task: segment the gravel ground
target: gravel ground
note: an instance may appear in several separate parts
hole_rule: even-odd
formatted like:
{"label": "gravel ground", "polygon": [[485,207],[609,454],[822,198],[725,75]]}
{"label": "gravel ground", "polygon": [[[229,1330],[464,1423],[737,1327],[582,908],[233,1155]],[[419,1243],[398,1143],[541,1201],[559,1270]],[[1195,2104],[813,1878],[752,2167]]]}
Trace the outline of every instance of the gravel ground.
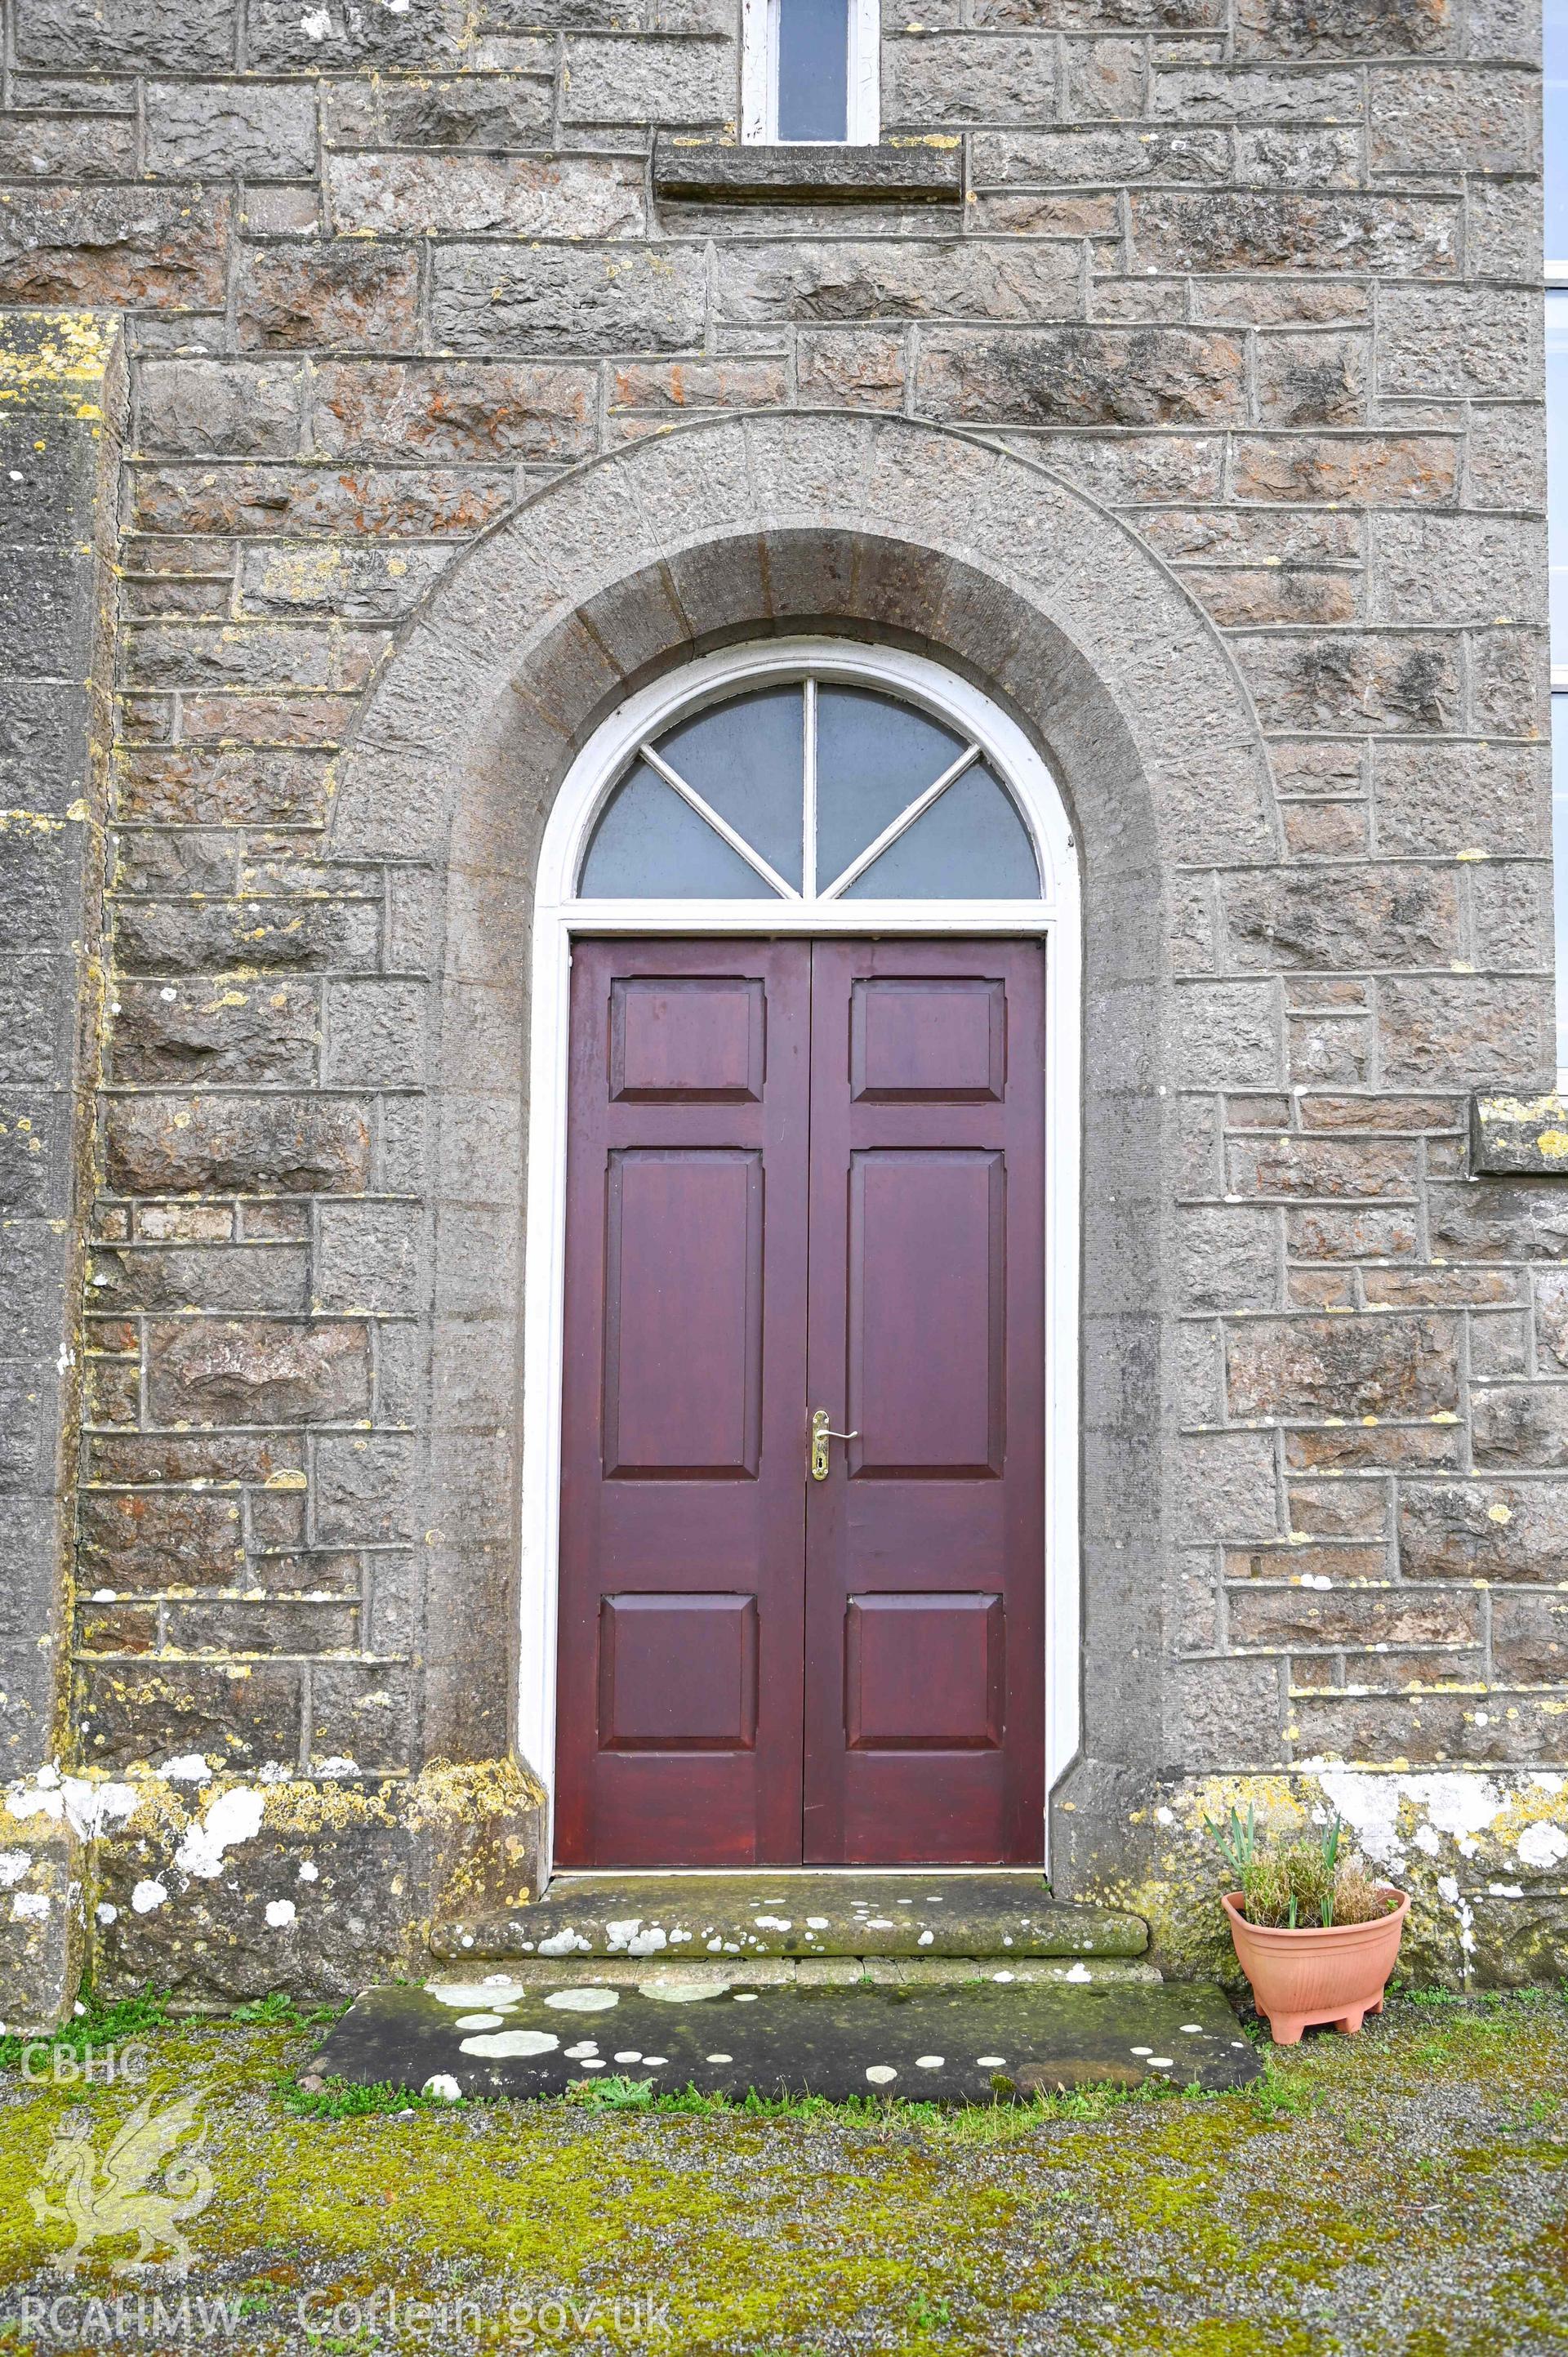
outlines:
{"label": "gravel ground", "polygon": [[[214,2344],[259,2352],[492,2348],[891,2356],[929,2351],[1237,2357],[1262,2347],[1297,2357],[1479,2357],[1568,2349],[1568,2001],[1536,1995],[1481,2000],[1402,1999],[1355,2040],[1316,2035],[1246,2093],[1143,2101],[1093,2093],[1046,2104],[940,2114],[917,2106],[800,2107],[775,2115],[499,2103],[313,2119],[290,2109],[289,2087],[320,2035],[284,2025],[175,2024],[147,2034],[145,2085],[28,2084],[18,2068],[0,2072],[0,2348],[176,2350]],[[32,2193],[59,2201],[73,2170],[106,2227],[126,2220],[116,2203],[166,2183],[133,2137],[109,2166],[113,2137],[147,2098],[156,2114],[193,2096],[183,2149],[213,2177],[208,2199],[185,2220],[189,2274],[111,2272],[134,2248],[129,2234],[98,2239],[73,2278],[58,2271],[71,2235],[62,2218],[34,2217]],[[61,2173],[60,2136],[87,2138]]]}

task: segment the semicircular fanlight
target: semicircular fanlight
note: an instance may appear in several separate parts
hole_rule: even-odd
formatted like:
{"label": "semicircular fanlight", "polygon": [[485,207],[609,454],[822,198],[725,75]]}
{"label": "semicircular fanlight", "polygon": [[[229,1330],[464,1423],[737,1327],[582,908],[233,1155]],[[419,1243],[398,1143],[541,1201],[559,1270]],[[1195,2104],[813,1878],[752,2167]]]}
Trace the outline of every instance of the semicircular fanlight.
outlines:
{"label": "semicircular fanlight", "polygon": [[583,898],[778,899],[795,900],[946,899],[1013,900],[1040,898],[1039,868],[1027,827],[1014,797],[975,742],[943,720],[879,690],[810,679],[747,690],[701,709],[642,742],[607,799],[583,859],[578,889]]}

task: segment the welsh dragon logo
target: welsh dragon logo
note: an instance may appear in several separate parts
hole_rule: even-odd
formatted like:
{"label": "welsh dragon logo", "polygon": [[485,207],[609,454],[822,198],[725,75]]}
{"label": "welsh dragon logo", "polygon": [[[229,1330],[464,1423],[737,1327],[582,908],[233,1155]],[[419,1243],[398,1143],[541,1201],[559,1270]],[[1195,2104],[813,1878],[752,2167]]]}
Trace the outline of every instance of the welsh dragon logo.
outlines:
{"label": "welsh dragon logo", "polygon": [[[61,2222],[75,2231],[74,2245],[49,2260],[55,2270],[73,2277],[82,2259],[97,2242],[133,2233],[138,2238],[134,2255],[113,2262],[113,2274],[142,2274],[156,2268],[185,2276],[191,2263],[191,2250],[180,2226],[205,2210],[214,2190],[213,2172],[196,2156],[206,2137],[196,2111],[201,2090],[197,2089],[157,2111],[151,2096],[145,2097],[113,2136],[101,2169],[91,2144],[90,2121],[57,2129],[42,2170],[44,2187],[60,2190],[58,2202],[37,2188],[29,2195],[39,2223]],[[180,2152],[176,2149],[193,2129],[196,2140]]]}

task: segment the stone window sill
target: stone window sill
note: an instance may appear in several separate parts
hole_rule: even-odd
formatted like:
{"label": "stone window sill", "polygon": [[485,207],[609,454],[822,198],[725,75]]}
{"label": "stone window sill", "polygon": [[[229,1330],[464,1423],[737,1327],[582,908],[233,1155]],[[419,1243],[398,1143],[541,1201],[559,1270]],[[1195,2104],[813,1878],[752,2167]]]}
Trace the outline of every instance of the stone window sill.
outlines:
{"label": "stone window sill", "polygon": [[875,145],[723,145],[661,135],[655,145],[654,188],[660,198],[680,201],[736,204],[757,203],[958,203],[961,197],[961,156],[957,139],[918,139]]}
{"label": "stone window sill", "polygon": [[1568,1179],[1568,1097],[1554,1093],[1529,1099],[1508,1095],[1475,1096],[1471,1103],[1470,1166],[1473,1176],[1553,1176]]}

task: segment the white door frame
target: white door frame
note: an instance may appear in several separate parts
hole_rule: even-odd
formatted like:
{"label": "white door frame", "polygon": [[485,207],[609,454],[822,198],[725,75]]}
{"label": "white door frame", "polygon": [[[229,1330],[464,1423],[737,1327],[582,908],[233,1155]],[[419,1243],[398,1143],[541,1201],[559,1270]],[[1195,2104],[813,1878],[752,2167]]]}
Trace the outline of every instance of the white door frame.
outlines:
{"label": "white door frame", "polygon": [[[1048,1795],[1077,1753],[1079,1739],[1079,1275],[1080,923],[1078,861],[1066,813],[1047,766],[1019,726],[980,690],[922,656],[841,639],[795,638],[731,647],[691,663],[628,698],[595,734],[570,769],[544,828],[536,884],[532,945],[524,1318],[519,1750],[553,1795],[571,944],[576,936],[1004,935],[1039,937],[1046,950],[1046,1789]],[[1038,856],[1044,894],[1038,901],[653,899],[615,901],[575,899],[575,880],[596,819],[639,744],[690,712],[750,684],[776,683],[803,674],[884,690],[925,708],[976,742],[1011,788]]]}

